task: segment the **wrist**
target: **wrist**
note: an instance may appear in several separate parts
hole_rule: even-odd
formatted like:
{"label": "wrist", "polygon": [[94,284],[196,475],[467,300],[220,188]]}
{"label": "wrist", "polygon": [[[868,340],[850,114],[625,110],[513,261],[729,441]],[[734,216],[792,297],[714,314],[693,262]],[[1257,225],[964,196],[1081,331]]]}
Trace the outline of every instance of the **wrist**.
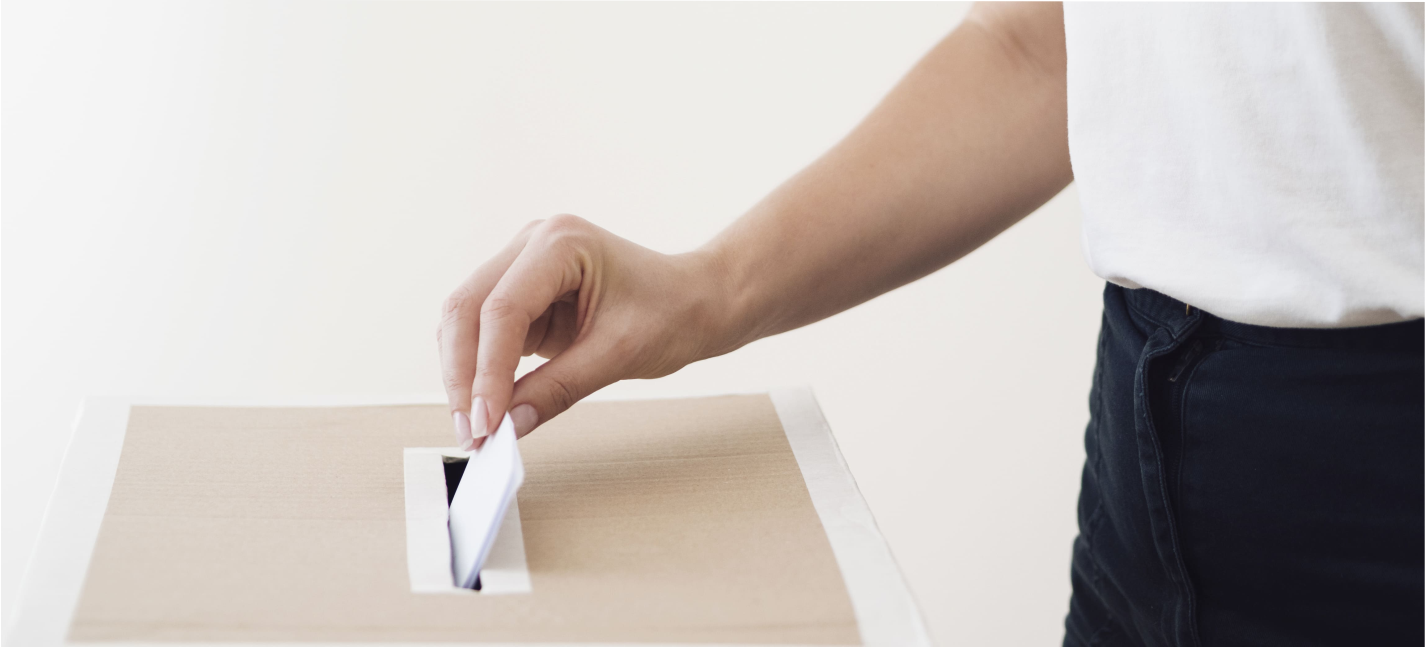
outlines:
{"label": "wrist", "polygon": [[685,285],[694,286],[689,292],[690,301],[689,310],[698,325],[700,341],[694,361],[715,357],[735,350],[758,338],[753,322],[757,321],[749,306],[748,294],[731,259],[723,250],[712,244],[694,251],[678,255],[677,259],[687,272]]}

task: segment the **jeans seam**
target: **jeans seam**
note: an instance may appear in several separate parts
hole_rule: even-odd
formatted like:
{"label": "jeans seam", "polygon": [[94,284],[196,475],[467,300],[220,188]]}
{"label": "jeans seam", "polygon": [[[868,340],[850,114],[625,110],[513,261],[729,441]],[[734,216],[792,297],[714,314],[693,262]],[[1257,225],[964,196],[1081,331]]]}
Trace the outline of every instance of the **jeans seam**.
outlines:
{"label": "jeans seam", "polygon": [[[1192,591],[1184,565],[1175,508],[1170,497],[1166,471],[1167,464],[1160,432],[1155,421],[1154,405],[1163,406],[1164,402],[1154,403],[1150,395],[1152,390],[1149,386],[1151,367],[1155,360],[1170,356],[1180,351],[1201,322],[1200,318],[1186,322],[1179,334],[1168,328],[1160,328],[1149,337],[1148,346],[1152,345],[1152,338],[1160,334],[1167,336],[1166,343],[1157,349],[1148,350],[1140,357],[1135,397],[1142,397],[1144,418],[1136,423],[1147,426],[1155,458],[1157,475],[1153,484],[1163,501],[1164,517],[1172,561],[1166,559],[1161,563],[1171,578],[1180,580],[1180,591],[1186,595],[1189,620],[1193,615]],[[1193,625],[1190,620],[1187,629],[1189,642],[1194,645],[1199,645]],[[1145,496],[1148,496],[1147,488],[1151,487],[1145,479]],[[1177,577],[1172,577],[1175,570]]]}
{"label": "jeans seam", "polygon": [[[1104,408],[1103,368],[1101,360],[1105,355],[1107,344],[1107,334],[1101,334],[1098,343],[1097,354],[1098,360],[1095,365],[1093,390],[1094,398],[1093,408],[1097,416],[1091,420],[1095,446],[1096,450],[1092,465],[1096,485],[1102,474],[1103,448],[1102,435],[1100,430]],[[1101,516],[1103,504],[1101,494],[1095,498],[1094,507],[1086,521],[1085,535],[1090,534],[1096,520]],[[1106,328],[1109,324],[1106,312],[1101,327]]]}
{"label": "jeans seam", "polygon": [[1142,310],[1129,300],[1125,299],[1125,303],[1129,309],[1143,318],[1149,321],[1160,328],[1168,329],[1170,333],[1174,326],[1172,324],[1162,321],[1158,318]]}
{"label": "jeans seam", "polygon": [[[1096,484],[1102,473],[1103,450],[1101,433],[1104,395],[1103,390],[1103,360],[1107,346],[1109,320],[1106,311],[1101,321],[1101,331],[1097,345],[1097,359],[1092,380],[1091,419],[1087,433],[1092,437],[1096,452],[1086,464],[1086,469],[1092,471]],[[1088,579],[1095,597],[1101,597],[1104,573],[1094,553],[1093,546],[1097,537],[1097,527],[1103,513],[1102,493],[1094,498],[1092,506],[1083,519],[1079,539],[1083,546],[1079,554],[1090,571]],[[1112,635],[1116,621],[1105,609],[1103,622],[1088,636],[1088,645],[1099,645],[1106,636]]]}
{"label": "jeans seam", "polygon": [[[1265,348],[1321,349],[1320,345],[1300,344],[1281,342],[1267,342],[1238,336],[1232,333],[1220,329],[1212,331],[1213,335],[1229,339],[1249,346]],[[1175,342],[1182,335],[1173,333],[1178,325],[1160,318],[1141,309],[1130,301],[1125,301],[1126,307],[1158,328],[1166,329]]]}
{"label": "jeans seam", "polygon": [[1178,433],[1180,444],[1178,455],[1178,465],[1173,486],[1174,500],[1177,504],[1174,509],[1175,525],[1173,536],[1179,567],[1182,572],[1183,583],[1187,600],[1189,637],[1193,645],[1202,645],[1197,625],[1197,615],[1196,592],[1186,566],[1181,527],[1182,505],[1181,487],[1185,449],[1187,441],[1187,404],[1193,385],[1193,379],[1200,368],[1219,348],[1211,347],[1196,362],[1185,377],[1178,414]]}
{"label": "jeans seam", "polygon": [[1302,350],[1333,350],[1333,349],[1317,345],[1303,345],[1287,343],[1271,342],[1266,342],[1238,336],[1226,331],[1216,330],[1213,334],[1217,336],[1237,342],[1251,347],[1267,349],[1284,348]]}

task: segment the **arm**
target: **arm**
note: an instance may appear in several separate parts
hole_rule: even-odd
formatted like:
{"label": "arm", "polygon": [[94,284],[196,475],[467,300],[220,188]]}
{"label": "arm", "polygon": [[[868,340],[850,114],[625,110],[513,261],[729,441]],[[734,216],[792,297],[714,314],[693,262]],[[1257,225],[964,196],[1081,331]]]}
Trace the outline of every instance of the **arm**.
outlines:
{"label": "arm", "polygon": [[924,276],[964,256],[1036,209],[1072,181],[1067,142],[1062,7],[1058,4],[977,4],[963,24],[926,55],[851,134],[816,162],[786,182],[704,248],[719,258],[731,277],[729,288],[742,329],[734,338],[740,344],[817,321]]}
{"label": "arm", "polygon": [[[462,445],[493,429],[508,408],[521,436],[595,390],[621,379],[663,376],[697,360],[725,353],[755,340],[817,321],[921,277],[965,255],[1037,208],[1073,180],[1067,146],[1062,8],[1058,4],[977,5],[964,22],[925,57],[851,134],[701,249],[684,255],[659,255],[569,215],[531,224],[501,253],[483,265],[448,299],[438,334],[448,396]],[[513,377],[520,356],[536,353],[553,359],[515,383]]]}

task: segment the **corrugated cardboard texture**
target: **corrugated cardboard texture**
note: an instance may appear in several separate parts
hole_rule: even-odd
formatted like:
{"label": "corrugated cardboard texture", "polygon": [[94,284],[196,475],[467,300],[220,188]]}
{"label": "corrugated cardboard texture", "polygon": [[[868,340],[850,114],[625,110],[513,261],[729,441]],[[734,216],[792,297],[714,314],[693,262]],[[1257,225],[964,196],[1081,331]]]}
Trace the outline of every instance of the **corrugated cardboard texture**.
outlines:
{"label": "corrugated cardboard texture", "polygon": [[520,441],[528,472],[519,500],[533,593],[502,596],[411,594],[406,571],[402,447],[451,445],[450,419],[444,406],[313,408],[134,407],[115,483],[69,638],[78,641],[384,641],[753,643],[860,644],[854,613],[833,554],[770,400],[764,394],[663,401],[583,403]]}

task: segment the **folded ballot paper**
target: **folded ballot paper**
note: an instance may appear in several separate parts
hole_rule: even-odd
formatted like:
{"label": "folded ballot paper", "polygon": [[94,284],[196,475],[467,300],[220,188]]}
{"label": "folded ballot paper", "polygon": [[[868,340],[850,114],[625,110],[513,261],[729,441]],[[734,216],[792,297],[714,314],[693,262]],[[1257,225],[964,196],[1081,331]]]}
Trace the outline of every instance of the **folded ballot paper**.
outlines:
{"label": "folded ballot paper", "polygon": [[809,389],[662,400],[582,402],[517,442],[508,418],[474,454],[450,447],[449,412],[442,398],[273,402],[85,400],[4,645],[31,647],[66,645],[419,645],[849,645],[928,647],[918,611]]}
{"label": "folded ballot paper", "polygon": [[524,479],[524,468],[519,453],[511,417],[507,413],[498,428],[468,460],[449,505],[449,530],[453,559],[454,582],[463,589],[478,589],[480,570],[488,555],[501,524]]}

